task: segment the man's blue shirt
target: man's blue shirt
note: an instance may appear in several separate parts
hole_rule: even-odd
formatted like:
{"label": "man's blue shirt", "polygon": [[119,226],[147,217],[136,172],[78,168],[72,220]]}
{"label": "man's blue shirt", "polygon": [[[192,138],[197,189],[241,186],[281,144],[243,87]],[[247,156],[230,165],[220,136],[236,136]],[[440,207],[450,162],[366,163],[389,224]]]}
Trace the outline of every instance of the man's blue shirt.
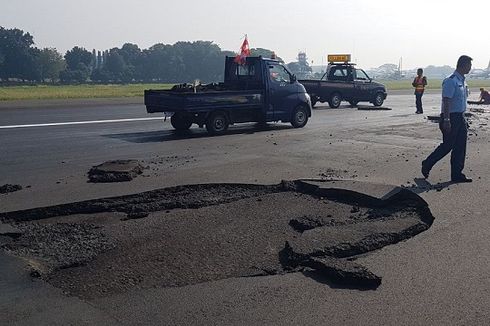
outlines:
{"label": "man's blue shirt", "polygon": [[464,77],[459,72],[455,71],[452,75],[444,79],[442,86],[442,97],[450,98],[450,113],[460,113],[465,112],[468,94],[468,90],[466,82]]}

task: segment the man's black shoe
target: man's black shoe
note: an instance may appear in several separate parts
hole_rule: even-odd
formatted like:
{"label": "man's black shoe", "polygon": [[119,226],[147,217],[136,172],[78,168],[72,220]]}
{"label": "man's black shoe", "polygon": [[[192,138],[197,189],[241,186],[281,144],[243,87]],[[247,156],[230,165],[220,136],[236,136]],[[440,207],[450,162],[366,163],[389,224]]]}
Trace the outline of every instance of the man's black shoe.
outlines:
{"label": "man's black shoe", "polygon": [[471,183],[473,180],[470,178],[468,178],[464,175],[461,176],[456,178],[452,178],[451,181],[451,182],[456,183]]}
{"label": "man's black shoe", "polygon": [[422,163],[421,172],[424,177],[424,178],[428,178],[429,176],[430,170],[427,166],[424,160]]}

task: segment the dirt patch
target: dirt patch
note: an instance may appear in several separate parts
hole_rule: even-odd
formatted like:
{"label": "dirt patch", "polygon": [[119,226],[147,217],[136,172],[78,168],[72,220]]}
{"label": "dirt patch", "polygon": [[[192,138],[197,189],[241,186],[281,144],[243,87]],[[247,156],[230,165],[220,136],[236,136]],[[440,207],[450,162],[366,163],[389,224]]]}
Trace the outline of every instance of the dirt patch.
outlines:
{"label": "dirt patch", "polygon": [[17,191],[22,190],[22,186],[18,185],[9,184],[5,184],[1,186],[0,187],[0,194],[4,194],[13,192]]}
{"label": "dirt patch", "polygon": [[141,163],[136,160],[116,160],[112,161],[108,161],[101,164],[93,167],[88,173],[88,177],[90,182],[98,183],[117,182],[121,182],[130,181],[138,175],[143,173],[144,168]]}
{"label": "dirt patch", "polygon": [[[37,262],[39,273],[43,279],[69,293],[85,298],[94,298],[127,291],[133,288],[170,287],[187,285],[233,277],[258,276],[312,270],[325,276],[333,282],[356,288],[376,288],[381,282],[381,278],[355,262],[356,256],[409,238],[429,228],[433,219],[425,201],[411,192],[400,188],[381,199],[349,190],[321,186],[301,181],[293,181],[269,186],[220,184],[184,186],[158,190],[137,195],[104,199],[26,211],[0,214],[2,220],[20,223],[24,231],[23,235],[11,241],[5,249],[17,255],[29,257]],[[95,206],[99,211],[93,215]]]}

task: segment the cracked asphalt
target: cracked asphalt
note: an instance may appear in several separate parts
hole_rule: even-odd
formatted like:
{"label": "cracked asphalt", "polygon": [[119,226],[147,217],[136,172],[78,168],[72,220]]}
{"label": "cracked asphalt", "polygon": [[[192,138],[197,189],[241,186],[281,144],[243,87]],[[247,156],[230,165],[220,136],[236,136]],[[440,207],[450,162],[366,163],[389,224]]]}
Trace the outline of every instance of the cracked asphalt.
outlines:
{"label": "cracked asphalt", "polygon": [[[209,137],[196,128],[187,136],[175,135],[168,124],[155,121],[74,127],[59,127],[1,130],[2,148],[0,184],[21,185],[21,190],[0,195],[0,213],[145,192],[173,186],[211,183],[277,184],[281,180],[308,178],[342,179],[386,185],[398,185],[420,195],[429,205],[434,221],[431,227],[413,238],[358,257],[355,261],[383,279],[377,290],[346,289],[330,283],[328,279],[308,271],[247,278],[239,277],[223,278],[176,287],[154,286],[111,292],[103,296],[81,298],[67,295],[44,281],[21,276],[29,272],[26,260],[15,261],[9,256],[1,256],[0,320],[15,324],[30,324],[33,320],[46,324],[81,324],[96,320],[105,324],[241,325],[354,324],[484,324],[490,317],[488,312],[490,281],[488,277],[490,223],[487,216],[489,143],[486,112],[474,112],[469,140],[466,174],[474,178],[473,184],[449,184],[449,158],[436,166],[427,182],[420,178],[420,161],[433,150],[441,139],[437,125],[414,113],[413,95],[389,95],[386,105],[391,111],[360,111],[346,106],[334,111],[320,105],[307,126],[298,130],[279,124],[260,131],[251,126],[233,127],[227,136]],[[92,108],[75,103],[70,107],[38,108],[10,108],[3,102],[0,109],[10,122],[33,123],[37,114],[57,120],[101,114],[108,117],[141,117],[142,105],[135,103],[112,105],[108,102]],[[87,184],[87,172],[92,166],[114,159],[137,159],[151,166],[140,177],[124,184]],[[425,113],[436,116],[440,103],[439,94],[424,94]],[[144,218],[127,220],[123,223],[136,223],[152,219],[150,215]],[[118,224],[126,213],[116,213]],[[128,282],[136,283],[140,279],[128,277]],[[44,300],[32,300],[29,292]],[[83,229],[80,236],[92,231]]]}

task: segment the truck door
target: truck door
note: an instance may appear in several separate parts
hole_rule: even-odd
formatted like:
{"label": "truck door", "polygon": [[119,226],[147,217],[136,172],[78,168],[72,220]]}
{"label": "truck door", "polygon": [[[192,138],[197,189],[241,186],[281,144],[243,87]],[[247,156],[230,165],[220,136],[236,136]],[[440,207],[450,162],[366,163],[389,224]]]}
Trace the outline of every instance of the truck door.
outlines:
{"label": "truck door", "polygon": [[354,83],[356,91],[356,99],[359,100],[363,101],[370,100],[372,96],[370,96],[371,80],[363,70],[359,69],[355,69],[354,79]]}
{"label": "truck door", "polygon": [[350,66],[341,65],[337,66],[330,67],[329,77],[329,81],[335,82],[335,92],[340,92],[343,99],[349,100],[353,97],[355,93],[354,84],[353,74],[353,70]]}
{"label": "truck door", "polygon": [[278,63],[274,62],[268,62],[269,90],[269,106],[272,107],[273,116],[272,118],[268,112],[272,110],[267,110],[268,114],[267,113],[268,120],[272,120],[289,119],[291,111],[296,104],[296,100],[298,95],[298,84],[293,82],[292,81],[292,77],[285,67]]}

